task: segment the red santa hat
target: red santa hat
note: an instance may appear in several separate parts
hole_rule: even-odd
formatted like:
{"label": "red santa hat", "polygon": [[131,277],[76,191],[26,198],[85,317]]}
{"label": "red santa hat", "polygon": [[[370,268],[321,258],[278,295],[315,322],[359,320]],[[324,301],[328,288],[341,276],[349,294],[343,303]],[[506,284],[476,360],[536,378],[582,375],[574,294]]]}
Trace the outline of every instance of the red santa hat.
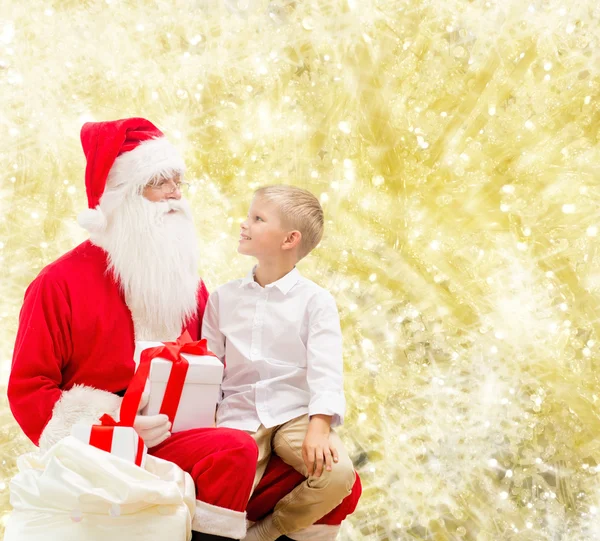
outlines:
{"label": "red santa hat", "polygon": [[81,226],[91,232],[98,232],[106,228],[106,218],[101,207],[101,199],[106,189],[121,187],[136,190],[140,189],[156,176],[176,172],[183,173],[185,166],[180,155],[154,124],[144,118],[129,118],[113,121],[85,123],[81,130],[81,142],[87,163],[85,177],[86,190],[88,201],[88,209],[79,214],[78,221]]}

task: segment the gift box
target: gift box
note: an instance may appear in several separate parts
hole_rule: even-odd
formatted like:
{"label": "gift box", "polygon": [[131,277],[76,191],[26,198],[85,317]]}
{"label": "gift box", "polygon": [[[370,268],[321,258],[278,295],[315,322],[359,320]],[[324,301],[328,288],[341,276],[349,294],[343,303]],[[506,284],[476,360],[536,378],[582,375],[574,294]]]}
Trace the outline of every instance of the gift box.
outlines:
{"label": "gift box", "polygon": [[134,359],[139,365],[144,351],[152,351],[148,380],[149,384],[149,398],[148,403],[141,412],[142,415],[154,415],[166,412],[172,423],[171,433],[175,433],[196,428],[211,427],[215,425],[215,412],[220,397],[223,374],[223,365],[218,358],[206,349],[206,340],[198,342],[179,343],[158,349],[166,345],[160,342],[136,341]]}
{"label": "gift box", "polygon": [[118,426],[107,414],[101,419],[102,425],[92,425],[80,423],[74,424],[71,430],[71,435],[80,441],[88,444],[131,462],[144,468],[147,451],[145,444],[134,428],[127,426]]}

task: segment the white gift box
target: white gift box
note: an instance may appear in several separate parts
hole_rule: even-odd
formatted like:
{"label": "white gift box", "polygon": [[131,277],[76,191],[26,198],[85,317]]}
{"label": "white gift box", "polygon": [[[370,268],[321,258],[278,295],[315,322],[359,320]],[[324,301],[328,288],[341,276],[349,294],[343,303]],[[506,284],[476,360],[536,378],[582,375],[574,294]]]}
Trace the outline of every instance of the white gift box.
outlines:
{"label": "white gift box", "polygon": [[[215,425],[215,414],[221,391],[221,384],[223,376],[223,365],[217,357],[207,355],[202,356],[183,353],[182,356],[188,361],[189,365],[177,412],[171,429],[172,433],[198,428],[211,427]],[[147,406],[142,410],[141,415],[154,415],[159,414],[166,387],[174,363],[158,358],[152,360],[149,377],[149,400]],[[141,352],[148,348],[162,346],[162,342],[144,341],[136,341],[134,357],[135,363],[139,364]]]}
{"label": "white gift box", "polygon": [[[91,441],[92,430],[104,432],[110,435],[111,441],[110,449],[102,449],[105,451],[136,464],[144,468],[147,452],[147,448],[133,427],[113,426],[105,426],[77,423],[72,426],[71,435],[80,441],[87,444],[94,445]],[[143,446],[141,461],[137,461],[139,445]]]}

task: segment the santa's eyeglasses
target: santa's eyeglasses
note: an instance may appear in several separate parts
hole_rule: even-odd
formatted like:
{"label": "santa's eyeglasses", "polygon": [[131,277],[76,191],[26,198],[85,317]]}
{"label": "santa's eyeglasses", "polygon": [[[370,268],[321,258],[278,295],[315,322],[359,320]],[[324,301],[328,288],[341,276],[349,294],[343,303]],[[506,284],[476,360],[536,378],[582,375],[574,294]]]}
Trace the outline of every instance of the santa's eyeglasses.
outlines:
{"label": "santa's eyeglasses", "polygon": [[163,180],[155,184],[151,184],[147,187],[157,190],[160,190],[163,194],[168,195],[173,193],[177,191],[181,192],[185,190],[189,187],[189,183],[185,182],[169,180]]}

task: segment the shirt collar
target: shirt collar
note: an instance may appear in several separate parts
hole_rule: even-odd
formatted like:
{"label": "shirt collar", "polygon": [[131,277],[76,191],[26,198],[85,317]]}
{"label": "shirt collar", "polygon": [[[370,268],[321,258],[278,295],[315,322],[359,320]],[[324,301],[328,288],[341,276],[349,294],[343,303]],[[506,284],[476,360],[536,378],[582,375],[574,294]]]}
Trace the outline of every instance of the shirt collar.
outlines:
{"label": "shirt collar", "polygon": [[[275,282],[266,286],[268,288],[277,287],[285,296],[299,280],[301,276],[297,268],[295,266],[290,272]],[[247,284],[255,283],[254,276],[256,264],[243,279],[240,284],[240,288],[249,285]]]}

